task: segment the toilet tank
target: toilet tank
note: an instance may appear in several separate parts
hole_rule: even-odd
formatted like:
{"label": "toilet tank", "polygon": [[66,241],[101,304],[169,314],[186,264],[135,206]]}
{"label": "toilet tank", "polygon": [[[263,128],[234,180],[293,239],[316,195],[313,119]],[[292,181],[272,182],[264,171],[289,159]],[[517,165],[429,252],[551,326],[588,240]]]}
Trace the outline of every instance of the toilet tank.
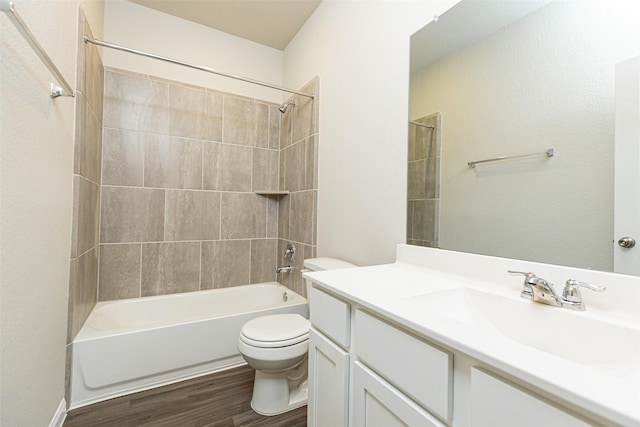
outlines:
{"label": "toilet tank", "polygon": [[[305,259],[303,263],[304,269],[303,271],[319,271],[339,269],[350,268],[357,267],[357,266],[348,262],[339,259],[327,257],[319,257],[315,258]],[[305,280],[306,292],[307,299],[310,294],[311,284],[311,280]]]}

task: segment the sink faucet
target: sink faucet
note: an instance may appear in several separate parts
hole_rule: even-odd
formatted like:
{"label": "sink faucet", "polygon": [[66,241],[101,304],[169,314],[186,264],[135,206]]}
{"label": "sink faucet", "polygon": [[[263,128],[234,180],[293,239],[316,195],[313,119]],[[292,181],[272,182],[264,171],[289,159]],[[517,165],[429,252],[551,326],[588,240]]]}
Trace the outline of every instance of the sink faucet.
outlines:
{"label": "sink faucet", "polygon": [[509,274],[521,274],[525,276],[525,278],[522,291],[520,297],[528,299],[544,304],[556,306],[561,306],[560,298],[556,292],[552,283],[542,278],[538,277],[533,272],[524,272],[508,270]]}
{"label": "sink faucet", "polygon": [[579,282],[573,279],[567,280],[561,296],[556,292],[552,283],[542,278],[538,277],[533,272],[507,271],[512,274],[521,274],[525,276],[523,287],[520,296],[538,303],[580,311],[584,311],[585,308],[579,288],[583,287],[598,292],[605,291],[605,287],[584,282]]}

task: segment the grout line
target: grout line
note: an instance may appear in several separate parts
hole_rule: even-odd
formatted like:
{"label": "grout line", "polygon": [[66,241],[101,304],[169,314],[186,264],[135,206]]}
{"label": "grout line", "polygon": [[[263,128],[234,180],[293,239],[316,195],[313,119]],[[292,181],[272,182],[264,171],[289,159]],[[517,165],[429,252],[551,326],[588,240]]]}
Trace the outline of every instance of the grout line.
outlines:
{"label": "grout line", "polygon": [[221,107],[221,124],[220,122],[221,130],[221,134],[220,136],[221,142],[225,140],[225,100],[226,96],[222,96]]}
{"label": "grout line", "polygon": [[138,297],[142,297],[142,279],[143,259],[143,245],[141,242],[140,247],[140,252],[139,265],[140,263],[139,272],[139,281],[138,286],[139,290]]}
{"label": "grout line", "polygon": [[[181,191],[198,192],[221,193],[244,194],[253,194],[261,191],[259,190],[255,191],[251,190],[244,191],[240,190],[226,190],[210,189],[186,188],[164,187],[150,187],[127,185],[104,184],[100,187],[115,188],[137,189],[142,190],[164,190]],[[307,190],[295,190],[298,192]]]}
{"label": "grout line", "polygon": [[92,180],[88,178],[83,175],[74,173],[73,176],[77,176],[77,177],[86,181],[97,186],[101,186],[101,184],[97,182],[93,181]]}
{"label": "grout line", "polygon": [[144,134],[142,139],[142,185],[143,189],[145,186],[145,181],[146,161],[146,149],[147,141],[146,134]]}
{"label": "grout line", "polygon": [[205,155],[205,142],[203,139],[202,143],[201,152],[201,185],[200,190],[204,190],[204,171],[205,159],[204,161]]}
{"label": "grout line", "polygon": [[[276,241],[281,240],[307,246],[315,246],[315,243],[304,242],[296,239],[285,239],[281,237],[243,237],[241,238],[213,240],[199,240],[177,241],[153,241],[110,243],[101,243],[100,246],[112,246],[151,245],[157,245],[164,244],[169,245],[178,244],[197,244],[202,245],[205,243],[211,243],[244,242],[249,240],[256,241]],[[97,247],[96,246],[76,258],[72,258],[71,260],[79,258]]]}
{"label": "grout line", "polygon": [[250,165],[251,163],[250,178],[250,186],[253,193],[254,189],[254,171],[255,167],[254,163],[255,159],[255,148],[254,146],[251,150],[251,160]]}
{"label": "grout line", "polygon": [[163,216],[163,240],[161,241],[166,241],[167,235],[167,211],[168,195],[168,191],[166,188],[164,191]]}
{"label": "grout line", "polygon": [[84,252],[80,254],[79,254],[75,257],[69,259],[70,261],[75,259],[76,260],[87,254],[93,250],[98,248],[99,245],[97,244],[94,246],[93,246]]}

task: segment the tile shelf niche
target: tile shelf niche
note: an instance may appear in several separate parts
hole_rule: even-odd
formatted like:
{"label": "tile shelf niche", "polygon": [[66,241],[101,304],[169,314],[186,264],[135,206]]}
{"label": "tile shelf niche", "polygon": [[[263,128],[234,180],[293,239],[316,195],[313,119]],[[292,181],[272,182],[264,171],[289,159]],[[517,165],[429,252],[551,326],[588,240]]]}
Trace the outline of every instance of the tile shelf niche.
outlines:
{"label": "tile shelf niche", "polygon": [[273,191],[266,190],[262,191],[255,191],[254,193],[258,195],[267,196],[285,196],[290,194],[290,192],[288,191]]}

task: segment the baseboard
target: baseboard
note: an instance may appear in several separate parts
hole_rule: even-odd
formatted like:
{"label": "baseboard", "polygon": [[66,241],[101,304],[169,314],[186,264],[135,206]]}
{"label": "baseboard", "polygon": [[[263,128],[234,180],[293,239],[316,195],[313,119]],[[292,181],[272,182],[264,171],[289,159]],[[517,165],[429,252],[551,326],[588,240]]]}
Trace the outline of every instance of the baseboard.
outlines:
{"label": "baseboard", "polygon": [[49,426],[50,427],[62,427],[66,417],[66,402],[64,398],[63,398],[59,405]]}

